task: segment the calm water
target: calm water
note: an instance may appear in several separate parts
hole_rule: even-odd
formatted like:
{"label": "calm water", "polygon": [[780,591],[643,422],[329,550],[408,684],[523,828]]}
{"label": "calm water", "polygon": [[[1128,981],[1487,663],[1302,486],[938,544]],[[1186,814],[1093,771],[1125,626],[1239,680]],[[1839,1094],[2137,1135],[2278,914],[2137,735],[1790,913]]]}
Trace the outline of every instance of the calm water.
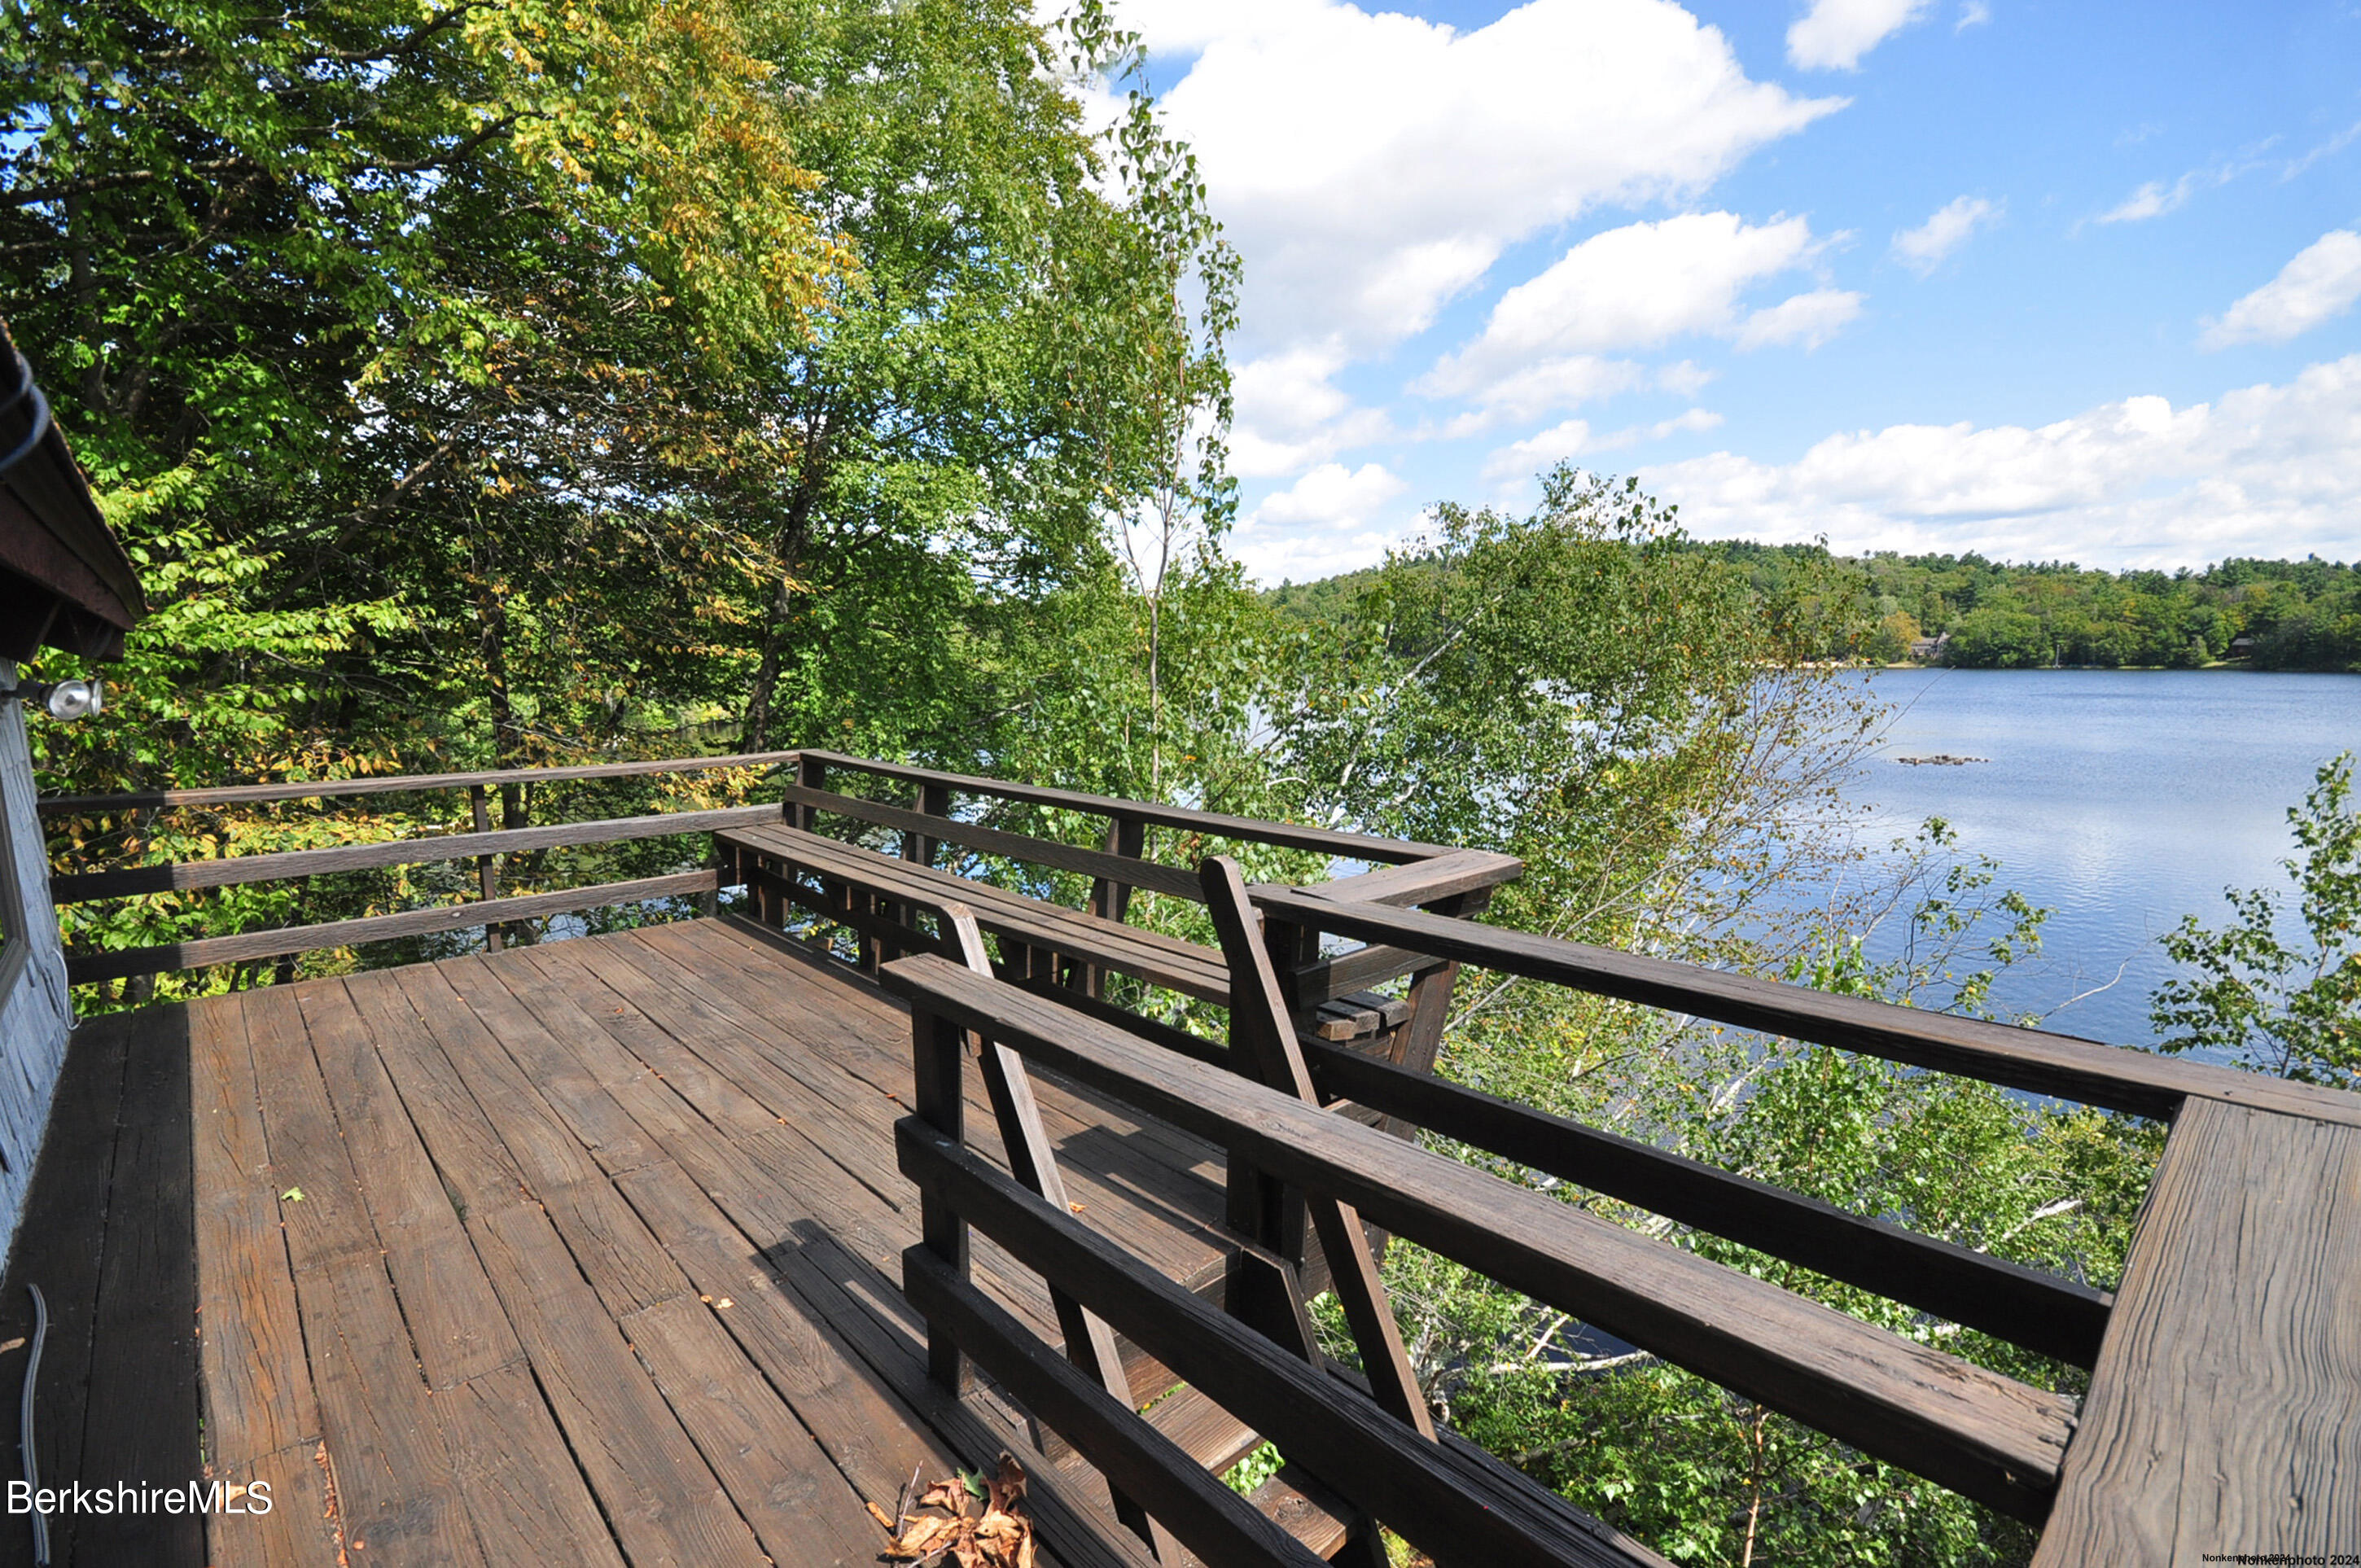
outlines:
{"label": "calm water", "polygon": [[[1962,850],[2001,861],[2000,882],[2056,910],[2045,928],[2045,953],[1999,999],[2006,1007],[2045,1013],[2050,1028],[2124,1043],[2149,1042],[2148,995],[2173,970],[2155,939],[2191,912],[2212,926],[2226,920],[2224,888],[2287,884],[2277,862],[2294,850],[2284,812],[2303,796],[2319,764],[2344,749],[2361,752],[2361,676],[2190,672],[1907,671],[1869,676],[1873,693],[1897,710],[1886,740],[1850,794],[1869,809],[1872,838],[1880,844],[1938,815],[1957,828]],[[1990,758],[1963,767],[1899,765],[1894,758],[1938,752]],[[2067,998],[2113,981],[2112,987],[2066,1006]]]}

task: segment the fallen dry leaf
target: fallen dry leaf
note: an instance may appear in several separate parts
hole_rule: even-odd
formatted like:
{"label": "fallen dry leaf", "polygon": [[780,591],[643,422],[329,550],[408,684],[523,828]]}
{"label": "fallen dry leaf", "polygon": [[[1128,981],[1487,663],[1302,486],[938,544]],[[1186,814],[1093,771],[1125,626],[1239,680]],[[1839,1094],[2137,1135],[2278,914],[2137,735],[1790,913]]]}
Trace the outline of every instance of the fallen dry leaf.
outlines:
{"label": "fallen dry leaf", "polygon": [[962,1513],[970,1495],[964,1484],[955,1479],[948,1479],[934,1484],[918,1498],[917,1507],[940,1507],[956,1514]]}
{"label": "fallen dry leaf", "polygon": [[892,1519],[877,1504],[868,1504],[869,1510],[893,1538],[884,1554],[889,1559],[925,1565],[949,1557],[962,1568],[1033,1568],[1036,1552],[1030,1518],[1025,1501],[1027,1476],[1014,1457],[1004,1453],[993,1475],[981,1481],[983,1507],[980,1515],[969,1512],[976,1484],[956,1475],[929,1486],[912,1507],[940,1511],[913,1519]]}

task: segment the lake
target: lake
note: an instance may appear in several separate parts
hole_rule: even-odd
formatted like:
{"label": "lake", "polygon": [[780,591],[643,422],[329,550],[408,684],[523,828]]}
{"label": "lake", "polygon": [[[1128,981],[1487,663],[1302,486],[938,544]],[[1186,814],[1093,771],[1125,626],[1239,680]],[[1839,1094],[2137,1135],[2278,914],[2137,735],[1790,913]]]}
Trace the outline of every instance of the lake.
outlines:
{"label": "lake", "polygon": [[[2044,1014],[2048,1028],[2125,1044],[2150,1043],[2149,993],[2174,970],[2156,939],[2191,913],[2210,926],[2225,923],[2224,887],[2290,886],[2277,863],[2295,849],[2284,813],[2303,797],[2319,765],[2344,749],[2361,752],[2361,676],[2217,672],[1907,670],[1866,675],[1872,693],[1895,709],[1885,740],[1847,795],[1867,809],[1869,839],[1880,846],[1933,815],[1951,822],[1962,850],[2003,862],[1998,883],[2052,908],[2042,957],[2009,978],[2000,1006]],[[1895,758],[1942,752],[1990,759],[1963,766],[1903,765]],[[2109,988],[2070,1003],[2068,999],[2113,981]]]}

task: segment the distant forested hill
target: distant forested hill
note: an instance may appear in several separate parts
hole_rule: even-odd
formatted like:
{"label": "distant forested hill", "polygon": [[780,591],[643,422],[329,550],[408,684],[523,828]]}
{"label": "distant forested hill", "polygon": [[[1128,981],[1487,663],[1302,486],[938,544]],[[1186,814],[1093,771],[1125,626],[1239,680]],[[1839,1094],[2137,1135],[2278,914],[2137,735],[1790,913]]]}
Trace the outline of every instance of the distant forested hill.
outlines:
{"label": "distant forested hill", "polygon": [[[1820,546],[1720,541],[1689,545],[1746,574],[1758,605],[1828,628],[1825,655],[1888,663],[1911,658],[1913,645],[1938,639],[1939,648],[1920,659],[1960,667],[2016,668],[2059,665],[2194,667],[2234,660],[2267,670],[2361,671],[2361,563],[2228,559],[2202,570],[2103,572],[2064,563],[2012,565],[1973,554],[1838,556]],[[1267,591],[1272,607],[1300,619],[1333,620],[1379,578],[1373,569]]]}

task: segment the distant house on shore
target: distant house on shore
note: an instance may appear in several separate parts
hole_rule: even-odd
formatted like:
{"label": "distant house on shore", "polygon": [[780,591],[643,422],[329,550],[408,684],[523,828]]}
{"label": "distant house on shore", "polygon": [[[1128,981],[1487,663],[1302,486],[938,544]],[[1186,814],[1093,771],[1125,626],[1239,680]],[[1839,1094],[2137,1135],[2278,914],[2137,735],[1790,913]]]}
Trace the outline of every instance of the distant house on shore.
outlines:
{"label": "distant house on shore", "polygon": [[2256,641],[2252,636],[2243,634],[2232,639],[2224,654],[2225,660],[2234,661],[2250,659],[2256,651]]}
{"label": "distant house on shore", "polygon": [[1929,662],[1938,659],[1951,640],[1948,632],[1930,637],[1923,637],[1913,640],[1908,645],[1908,656],[1916,661]]}

